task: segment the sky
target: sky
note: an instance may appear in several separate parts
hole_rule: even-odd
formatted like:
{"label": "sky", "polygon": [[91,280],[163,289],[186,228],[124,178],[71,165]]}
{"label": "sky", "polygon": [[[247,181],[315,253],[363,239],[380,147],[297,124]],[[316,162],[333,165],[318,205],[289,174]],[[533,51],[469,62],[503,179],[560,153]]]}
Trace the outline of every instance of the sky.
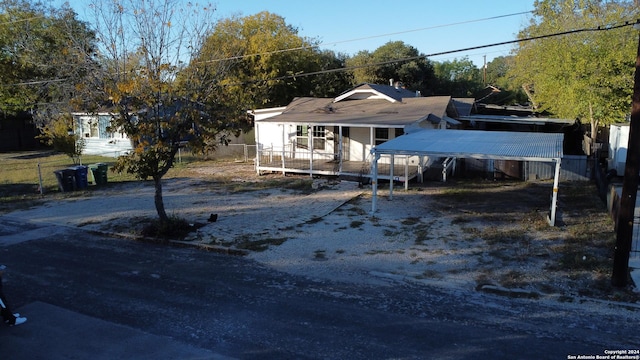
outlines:
{"label": "sky", "polygon": [[[415,48],[422,54],[428,55],[514,40],[518,32],[529,23],[534,0],[407,0],[398,2],[377,0],[324,0],[320,1],[284,0],[219,0],[210,2],[216,6],[217,18],[227,18],[234,15],[248,16],[267,11],[282,16],[289,25],[297,28],[300,36],[318,39],[321,43],[321,48],[351,55],[363,50],[372,52],[389,41],[401,41]],[[509,55],[514,45],[498,46],[438,56],[428,57],[434,61],[445,61],[467,57],[478,67],[496,57]],[[68,1],[80,18],[87,21],[85,10],[88,0],[51,0],[54,6]],[[190,0],[206,4],[206,1]]]}

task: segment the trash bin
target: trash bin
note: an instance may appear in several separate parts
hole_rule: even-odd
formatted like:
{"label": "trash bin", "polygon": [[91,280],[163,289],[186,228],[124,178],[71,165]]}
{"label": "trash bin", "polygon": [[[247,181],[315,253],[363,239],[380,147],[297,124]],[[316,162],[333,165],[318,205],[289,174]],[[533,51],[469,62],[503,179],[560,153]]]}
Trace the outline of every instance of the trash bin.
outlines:
{"label": "trash bin", "polygon": [[75,174],[75,170],[71,169],[65,169],[61,170],[53,171],[57,179],[60,191],[67,192],[75,190],[76,185]]}
{"label": "trash bin", "polygon": [[90,171],[91,170],[94,181],[96,185],[103,185],[107,183],[107,176],[108,164],[104,163],[97,163],[89,166]]}
{"label": "trash bin", "polygon": [[74,171],[75,177],[75,185],[77,189],[84,189],[88,187],[88,167],[86,166],[73,166],[75,167],[70,167],[69,169]]}

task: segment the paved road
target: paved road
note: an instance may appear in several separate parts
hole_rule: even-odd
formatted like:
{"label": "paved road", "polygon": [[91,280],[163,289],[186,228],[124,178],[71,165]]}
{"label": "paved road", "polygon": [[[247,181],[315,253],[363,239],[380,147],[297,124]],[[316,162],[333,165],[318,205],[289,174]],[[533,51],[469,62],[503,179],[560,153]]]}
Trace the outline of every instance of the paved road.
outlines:
{"label": "paved road", "polygon": [[167,247],[93,235],[78,229],[31,224],[7,217],[0,217],[0,261],[9,267],[5,280],[5,290],[15,308],[30,318],[26,324],[16,327],[0,326],[0,359],[225,359],[515,359],[566,359],[569,354],[603,354],[605,349],[639,349],[640,343],[637,328],[640,312],[590,304],[545,304],[534,300],[512,299],[472,292],[447,292],[429,287],[399,283],[393,286],[360,286],[298,277],[276,272],[247,259],[187,248]]}

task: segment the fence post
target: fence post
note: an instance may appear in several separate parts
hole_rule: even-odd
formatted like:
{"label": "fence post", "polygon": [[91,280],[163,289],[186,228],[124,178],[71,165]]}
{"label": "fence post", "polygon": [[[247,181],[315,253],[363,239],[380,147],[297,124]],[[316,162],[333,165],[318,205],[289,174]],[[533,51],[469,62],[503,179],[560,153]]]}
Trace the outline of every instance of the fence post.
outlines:
{"label": "fence post", "polygon": [[40,195],[42,195],[44,194],[43,183],[42,179],[41,170],[40,161],[38,161],[37,166],[39,182]]}

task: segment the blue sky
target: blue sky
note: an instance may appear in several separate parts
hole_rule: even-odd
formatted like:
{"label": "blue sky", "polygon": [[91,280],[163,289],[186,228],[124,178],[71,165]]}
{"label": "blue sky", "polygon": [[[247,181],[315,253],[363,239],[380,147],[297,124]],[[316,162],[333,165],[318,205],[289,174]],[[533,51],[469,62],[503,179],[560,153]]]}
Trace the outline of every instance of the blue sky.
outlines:
{"label": "blue sky", "polygon": [[[211,2],[217,6],[217,18],[224,18],[234,15],[250,16],[264,10],[283,16],[288,24],[298,28],[300,35],[319,39],[323,44],[323,48],[352,55],[361,50],[372,51],[390,41],[401,41],[418,49],[420,53],[428,55],[453,50],[514,40],[518,31],[528,24],[531,14],[524,14],[482,21],[476,20],[532,11],[534,0],[447,0],[395,1],[367,0],[324,0],[320,1],[286,0],[259,1],[255,0],[220,0]],[[505,45],[466,52],[430,57],[435,61],[443,61],[468,56],[479,68],[483,65],[485,55],[488,62],[495,57],[509,55],[512,45]],[[68,0],[71,6],[84,20],[84,8],[89,0]],[[67,0],[53,0],[54,5],[63,3]],[[191,0],[202,3],[207,1]]]}

